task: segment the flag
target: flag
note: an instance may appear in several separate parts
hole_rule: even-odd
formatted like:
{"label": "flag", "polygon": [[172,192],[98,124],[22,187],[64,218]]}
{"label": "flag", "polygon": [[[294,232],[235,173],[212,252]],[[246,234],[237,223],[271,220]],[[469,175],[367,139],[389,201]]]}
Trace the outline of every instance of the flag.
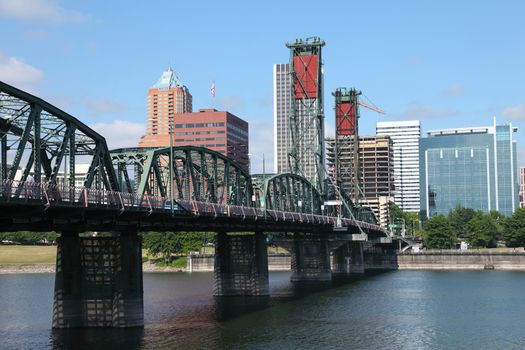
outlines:
{"label": "flag", "polygon": [[212,97],[215,97],[215,85],[213,80],[212,82],[211,89],[211,93]]}

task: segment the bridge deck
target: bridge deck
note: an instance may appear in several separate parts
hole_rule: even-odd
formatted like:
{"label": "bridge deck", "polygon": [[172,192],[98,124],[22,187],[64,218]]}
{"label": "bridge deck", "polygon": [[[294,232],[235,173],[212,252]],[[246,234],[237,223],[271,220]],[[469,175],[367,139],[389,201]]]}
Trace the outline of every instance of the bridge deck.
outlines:
{"label": "bridge deck", "polygon": [[[294,232],[332,232],[337,223],[337,218],[331,216],[273,210],[242,206],[216,204],[207,202],[184,200],[175,200],[172,214],[168,198],[102,190],[12,181],[5,181],[0,184],[0,225],[6,230],[30,229],[38,231],[53,230],[76,230],[80,231],[95,230],[105,230],[116,231],[129,229],[171,231],[183,230],[188,231],[237,231]],[[341,234],[360,233],[359,227],[372,238],[385,237],[386,233],[380,226],[350,219],[341,219],[341,227],[336,231]]]}

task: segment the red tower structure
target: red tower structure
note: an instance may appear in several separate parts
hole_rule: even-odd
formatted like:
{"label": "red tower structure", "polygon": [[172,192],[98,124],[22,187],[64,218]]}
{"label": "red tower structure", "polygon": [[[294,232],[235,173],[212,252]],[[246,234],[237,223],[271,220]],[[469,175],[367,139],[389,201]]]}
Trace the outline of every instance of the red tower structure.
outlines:
{"label": "red tower structure", "polygon": [[288,165],[292,172],[307,177],[321,193],[323,193],[324,167],[324,121],[323,98],[322,59],[321,50],[326,43],[317,37],[298,39],[285,45],[290,49],[291,109],[290,120],[291,144],[288,150]]}
{"label": "red tower structure", "polygon": [[358,202],[361,196],[360,183],[359,146],[359,105],[381,114],[386,112],[360,101],[359,96],[363,93],[355,88],[339,88],[332,94],[335,98],[335,138],[334,177],[338,186],[346,192],[352,193],[354,201]]}

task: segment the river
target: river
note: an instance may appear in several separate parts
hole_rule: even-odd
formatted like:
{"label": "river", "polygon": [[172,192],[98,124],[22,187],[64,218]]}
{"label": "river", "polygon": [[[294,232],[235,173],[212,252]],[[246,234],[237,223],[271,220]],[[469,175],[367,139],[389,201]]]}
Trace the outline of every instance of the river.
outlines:
{"label": "river", "polygon": [[145,273],[144,280],[145,327],[141,329],[93,329],[51,330],[54,274],[0,275],[0,349],[72,348],[77,349],[159,349],[408,349],[523,349],[525,345],[525,272],[495,271],[410,271],[406,270],[379,274],[343,283],[295,286],[289,282],[290,272],[270,272],[271,298],[215,298],[211,295],[213,280],[212,273]]}

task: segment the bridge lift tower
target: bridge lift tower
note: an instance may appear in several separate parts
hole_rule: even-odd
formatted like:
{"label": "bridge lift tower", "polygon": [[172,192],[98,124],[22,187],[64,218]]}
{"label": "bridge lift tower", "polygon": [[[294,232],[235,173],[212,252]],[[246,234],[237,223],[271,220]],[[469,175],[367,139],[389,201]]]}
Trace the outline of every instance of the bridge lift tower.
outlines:
{"label": "bridge lift tower", "polygon": [[312,37],[304,40],[300,39],[287,43],[286,47],[290,49],[290,75],[291,95],[290,132],[291,140],[288,147],[288,165],[291,172],[304,176],[309,179],[320,193],[324,193],[324,179],[325,175],[324,162],[324,123],[323,92],[322,57],[321,52],[325,42],[318,37]]}
{"label": "bridge lift tower", "polygon": [[359,144],[359,105],[381,114],[385,114],[385,112],[375,107],[369,105],[359,100],[359,96],[363,93],[355,88],[339,88],[331,94],[335,97],[335,121],[334,174],[336,185],[345,192],[351,194],[357,204],[361,198],[362,192],[360,187]]}

